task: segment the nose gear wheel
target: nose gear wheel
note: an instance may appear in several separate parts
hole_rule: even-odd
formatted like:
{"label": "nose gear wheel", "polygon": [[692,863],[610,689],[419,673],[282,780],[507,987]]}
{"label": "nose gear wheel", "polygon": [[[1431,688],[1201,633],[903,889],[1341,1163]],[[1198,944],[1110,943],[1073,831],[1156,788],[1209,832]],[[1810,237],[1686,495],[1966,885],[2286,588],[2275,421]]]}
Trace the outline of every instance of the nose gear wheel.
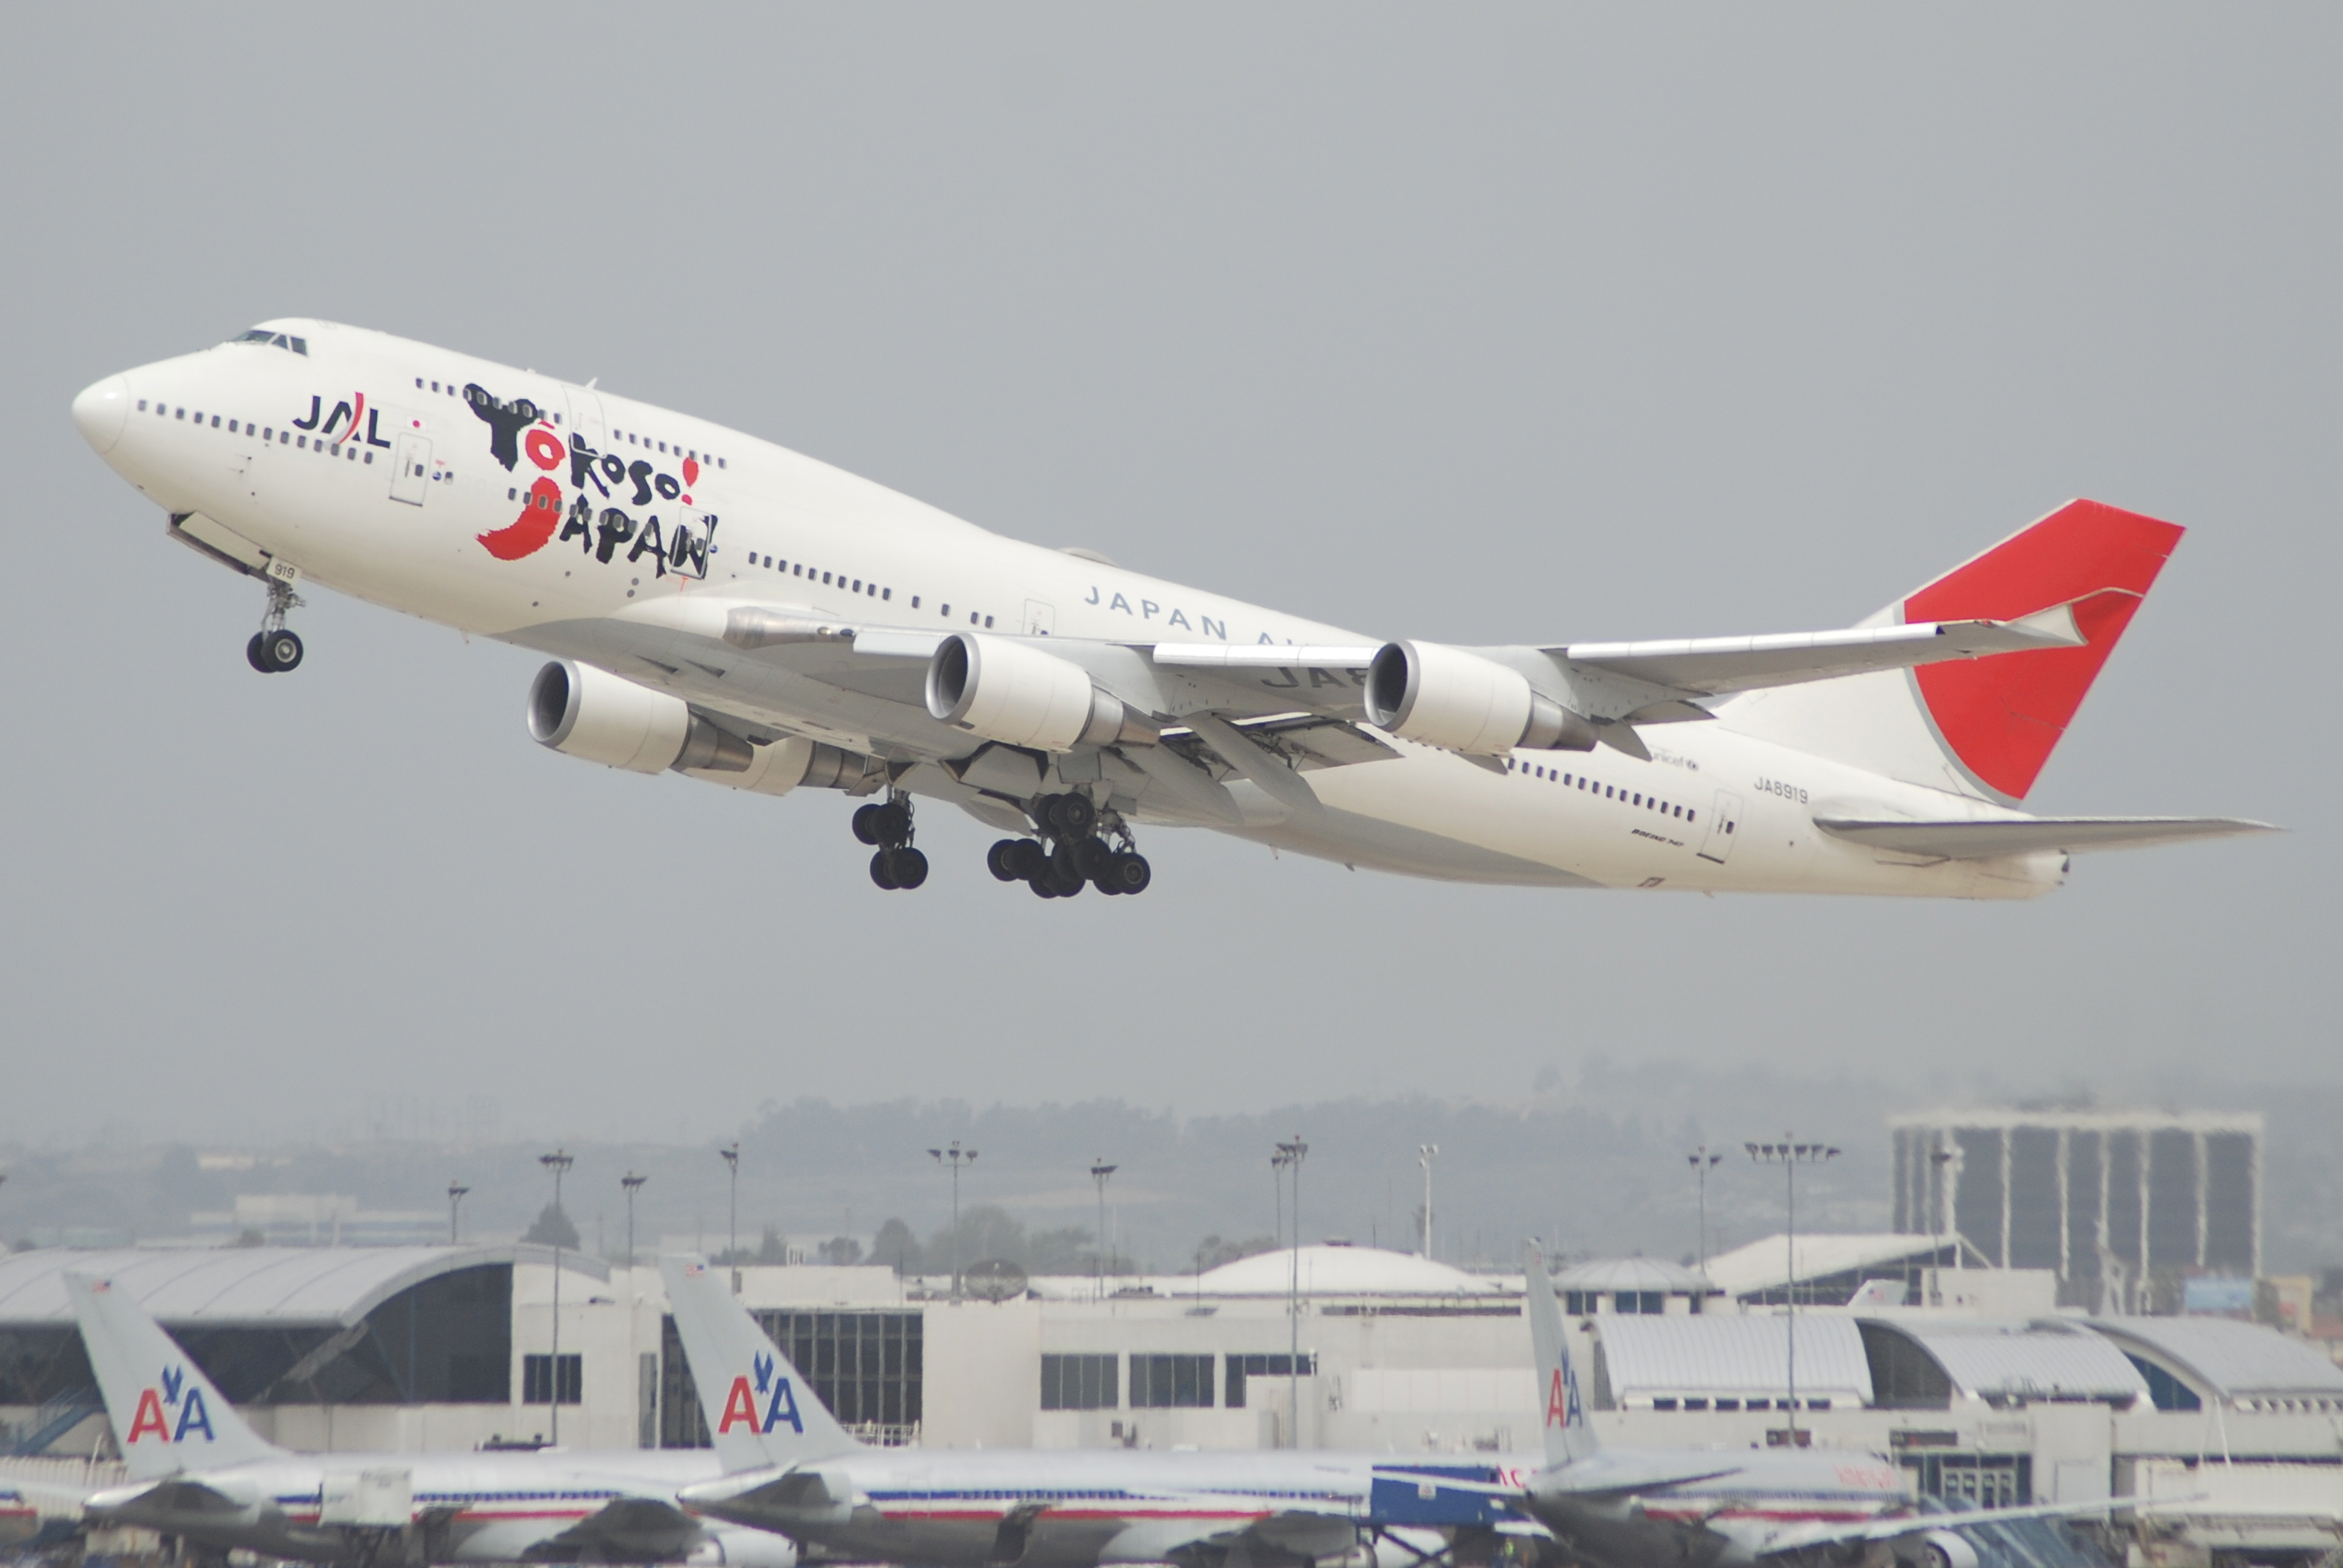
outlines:
{"label": "nose gear wheel", "polygon": [[884,890],[909,890],[921,886],[927,879],[930,866],[924,853],[912,846],[914,829],[912,803],[909,795],[897,792],[886,801],[867,803],[854,811],[850,826],[857,839],[877,847],[870,864],[870,875],[874,885]]}

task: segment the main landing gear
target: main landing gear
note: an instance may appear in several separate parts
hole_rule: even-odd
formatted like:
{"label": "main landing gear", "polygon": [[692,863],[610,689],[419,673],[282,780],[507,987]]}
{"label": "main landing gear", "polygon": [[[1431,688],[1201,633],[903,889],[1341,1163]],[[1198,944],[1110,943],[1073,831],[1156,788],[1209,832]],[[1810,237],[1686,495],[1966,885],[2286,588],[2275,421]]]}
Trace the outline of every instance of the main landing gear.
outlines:
{"label": "main landing gear", "polygon": [[285,626],[288,612],[304,602],[284,583],[270,578],[266,582],[269,598],[262,627],[247,642],[246,656],[251,668],[262,673],[287,673],[299,666],[305,650],[301,638]]}
{"label": "main landing gear", "polygon": [[[1119,817],[1110,812],[1103,820],[1089,797],[1072,792],[1042,797],[1034,812],[1050,843],[1028,838],[1001,839],[988,851],[987,865],[998,880],[1027,882],[1038,897],[1069,899],[1092,885],[1104,894],[1135,894],[1145,890],[1152,879],[1149,862],[1132,849],[1131,834]],[[1099,834],[1101,829],[1113,835],[1121,848],[1116,848]]]}
{"label": "main landing gear", "polygon": [[914,833],[910,797],[898,793],[883,803],[870,802],[856,809],[851,819],[853,833],[861,842],[878,847],[869,868],[873,883],[884,890],[918,889],[926,880],[930,868],[925,854],[910,845]]}

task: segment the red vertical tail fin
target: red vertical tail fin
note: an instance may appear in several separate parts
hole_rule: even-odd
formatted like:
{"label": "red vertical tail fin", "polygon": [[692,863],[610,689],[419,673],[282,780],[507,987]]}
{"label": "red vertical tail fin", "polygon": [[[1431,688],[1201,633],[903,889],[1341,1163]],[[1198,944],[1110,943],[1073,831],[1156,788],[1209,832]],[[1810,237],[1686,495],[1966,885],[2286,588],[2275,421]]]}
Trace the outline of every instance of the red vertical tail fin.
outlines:
{"label": "red vertical tail fin", "polygon": [[2052,606],[2069,605],[2085,646],[1926,666],[1913,671],[1919,693],[1942,742],[1967,771],[1990,789],[2013,799],[2026,796],[2184,532],[2178,526],[2092,501],[2077,499],[1906,597],[1900,607],[1902,620],[2013,619]]}
{"label": "red vertical tail fin", "polygon": [[2084,645],[1952,661],[1748,694],[1721,713],[1735,729],[1914,783],[2014,801],[2026,797],[2183,533],[2180,527],[2093,501],[2076,499],[1868,618],[1865,625],[1977,619],[2013,620],[2058,606],[2069,607]]}

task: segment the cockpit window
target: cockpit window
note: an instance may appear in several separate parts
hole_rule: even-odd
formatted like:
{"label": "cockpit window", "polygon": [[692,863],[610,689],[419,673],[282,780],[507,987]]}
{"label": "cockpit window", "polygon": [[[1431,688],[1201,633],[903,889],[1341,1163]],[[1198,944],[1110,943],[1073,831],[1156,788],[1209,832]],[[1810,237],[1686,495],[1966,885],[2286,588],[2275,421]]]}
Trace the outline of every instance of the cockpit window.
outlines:
{"label": "cockpit window", "polygon": [[255,343],[277,347],[307,357],[307,338],[256,327],[229,341],[239,343]]}

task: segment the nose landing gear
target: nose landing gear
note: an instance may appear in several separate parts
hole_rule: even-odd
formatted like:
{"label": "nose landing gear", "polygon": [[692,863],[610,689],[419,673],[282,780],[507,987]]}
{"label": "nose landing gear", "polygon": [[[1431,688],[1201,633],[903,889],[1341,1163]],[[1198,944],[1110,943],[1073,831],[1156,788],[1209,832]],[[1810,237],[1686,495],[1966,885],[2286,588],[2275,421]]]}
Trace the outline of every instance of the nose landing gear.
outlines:
{"label": "nose landing gear", "polygon": [[885,890],[910,890],[922,886],[930,871],[926,856],[911,845],[914,830],[910,797],[898,794],[883,803],[872,802],[857,809],[851,819],[852,831],[860,841],[878,847],[869,867],[873,884]]}
{"label": "nose landing gear", "polygon": [[[1089,797],[1071,792],[1043,797],[1033,811],[1051,845],[1035,839],[1003,839],[988,851],[987,865],[997,880],[1027,882],[1038,898],[1070,898],[1092,886],[1108,896],[1142,892],[1151,882],[1151,869],[1144,857],[1136,852],[1128,825],[1114,812],[1101,813]],[[1094,829],[1114,836],[1112,845]]]}
{"label": "nose landing gear", "polygon": [[289,584],[272,578],[266,580],[269,598],[261,629],[247,641],[246,657],[251,668],[262,673],[287,673],[299,666],[305,650],[302,639],[284,625],[290,610],[304,604]]}

